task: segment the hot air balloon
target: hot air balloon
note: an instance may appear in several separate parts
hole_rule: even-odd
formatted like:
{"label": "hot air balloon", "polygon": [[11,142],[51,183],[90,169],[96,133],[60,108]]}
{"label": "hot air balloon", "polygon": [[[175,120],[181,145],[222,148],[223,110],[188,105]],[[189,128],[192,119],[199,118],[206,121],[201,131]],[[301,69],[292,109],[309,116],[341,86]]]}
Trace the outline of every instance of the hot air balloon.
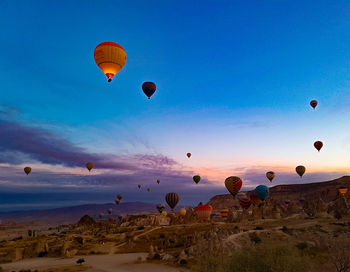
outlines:
{"label": "hot air balloon", "polygon": [[138,186],[139,190],[141,187],[140,183]]}
{"label": "hot air balloon", "polygon": [[112,208],[108,209],[108,214],[112,214],[112,209],[110,209]]}
{"label": "hot air balloon", "polygon": [[104,217],[104,213],[100,213],[99,216],[100,219]]}
{"label": "hot air balloon", "polygon": [[319,151],[322,149],[323,145],[322,141],[317,141],[314,143],[314,147]]}
{"label": "hot air balloon", "polygon": [[344,186],[341,186],[337,188],[339,193],[343,196],[345,196],[346,192],[347,193],[348,190],[349,189]]}
{"label": "hot air balloon", "polygon": [[193,176],[193,179],[196,184],[198,184],[201,179],[202,178],[198,175],[194,175],[196,176]]}
{"label": "hot air balloon", "polygon": [[158,204],[156,207],[156,208],[160,214],[165,210],[165,206],[162,204]]}
{"label": "hot air balloon", "polygon": [[251,195],[250,193],[250,199],[251,203],[255,205],[255,206],[259,206],[262,202],[262,200],[257,196],[255,192],[254,191]]}
{"label": "hot air balloon", "polygon": [[123,47],[116,43],[112,42],[101,42],[95,49],[94,53],[94,57],[95,61],[98,66],[106,76],[108,78],[108,82],[111,82],[112,78],[122,69],[126,62],[126,57],[127,59],[126,53]]}
{"label": "hot air balloon", "polygon": [[228,216],[229,210],[230,209],[225,208],[223,209],[221,209],[220,212],[221,217],[226,218]]}
{"label": "hot air balloon", "polygon": [[256,187],[255,190],[254,189],[256,195],[263,201],[264,201],[269,193],[269,188],[267,186],[263,185],[260,185]]}
{"label": "hot air balloon", "polygon": [[310,103],[311,107],[314,109],[317,107],[318,103],[316,100],[312,100]]}
{"label": "hot air balloon", "polygon": [[86,162],[86,167],[89,171],[89,172],[93,169],[94,165],[93,163],[89,162],[87,164]]}
{"label": "hot air balloon", "polygon": [[187,211],[186,210],[184,207],[180,209],[180,214],[181,216],[185,216]]}
{"label": "hot air balloon", "polygon": [[160,184],[160,180],[158,178],[157,183]]}
{"label": "hot air balloon", "polygon": [[171,192],[173,193],[170,193],[166,194],[165,199],[170,208],[173,210],[176,206],[179,201],[179,197],[177,193]]}
{"label": "hot air balloon", "polygon": [[191,153],[187,153],[187,157],[190,158],[192,154]]}
{"label": "hot air balloon", "polygon": [[156,90],[156,86],[155,83],[151,82],[144,82],[142,86],[142,89],[144,93],[148,98],[149,100],[153,94],[154,94]]}
{"label": "hot air balloon", "polygon": [[267,180],[268,178],[271,183],[273,179],[274,179],[275,175],[275,173],[273,171],[270,171],[266,173]]}
{"label": "hot air balloon", "polygon": [[239,204],[240,205],[242,209],[248,209],[252,203],[250,200],[251,199],[247,196],[242,197],[238,198]]}
{"label": "hot air balloon", "polygon": [[117,197],[118,200],[122,200],[123,196],[120,194],[118,194]]}
{"label": "hot air balloon", "polygon": [[304,166],[300,165],[296,167],[296,171],[299,176],[302,177],[304,174],[306,170],[306,168]]}
{"label": "hot air balloon", "polygon": [[290,203],[290,201],[284,201],[285,207],[286,205],[287,209]]}
{"label": "hot air balloon", "polygon": [[198,207],[197,205],[196,212],[197,218],[202,221],[209,221],[211,213],[212,213],[212,207],[209,205],[199,205]]}
{"label": "hot air balloon", "polygon": [[116,200],[115,201],[116,205],[119,205],[120,204],[120,200],[118,199]]}
{"label": "hot air balloon", "polygon": [[167,216],[167,212],[166,211],[162,211],[161,215],[163,216]]}
{"label": "hot air balloon", "polygon": [[147,188],[147,192],[150,192],[150,188]]}
{"label": "hot air balloon", "polygon": [[234,198],[242,187],[242,181],[239,177],[233,176],[229,176],[231,177],[226,178],[225,183],[225,185],[227,189],[231,194]]}
{"label": "hot air balloon", "polygon": [[29,174],[31,171],[32,170],[31,167],[26,167],[25,166],[24,171],[26,174],[26,175],[30,175]]}

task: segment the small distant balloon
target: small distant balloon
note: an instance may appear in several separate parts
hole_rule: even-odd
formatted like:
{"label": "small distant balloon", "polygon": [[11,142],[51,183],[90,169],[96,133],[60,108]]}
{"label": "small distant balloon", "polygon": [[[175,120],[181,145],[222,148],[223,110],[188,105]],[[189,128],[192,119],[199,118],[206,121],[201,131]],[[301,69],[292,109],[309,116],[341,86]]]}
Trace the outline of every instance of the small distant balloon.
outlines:
{"label": "small distant balloon", "polygon": [[140,183],[138,186],[139,190],[141,187]]}
{"label": "small distant balloon", "polygon": [[321,141],[317,141],[314,143],[314,147],[318,150],[318,152],[322,149],[323,145],[323,142]]}
{"label": "small distant balloon", "polygon": [[306,168],[304,166],[300,165],[296,167],[296,171],[299,176],[302,177],[304,174],[306,170]]}
{"label": "small distant balloon", "polygon": [[196,176],[193,176],[193,179],[196,184],[198,184],[201,179],[202,178],[198,175],[194,175]]}
{"label": "small distant balloon", "polygon": [[166,211],[162,211],[161,216],[167,216],[167,212]]}
{"label": "small distant balloon", "polygon": [[191,153],[187,153],[187,157],[190,158],[192,154]]}
{"label": "small distant balloon", "polygon": [[311,106],[314,110],[316,108],[318,104],[317,100],[312,100],[310,103]]}
{"label": "small distant balloon", "polygon": [[89,172],[93,169],[94,165],[93,163],[89,162],[87,164],[86,162],[86,167],[89,171]]}
{"label": "small distant balloon", "polygon": [[122,200],[123,196],[120,194],[118,194],[117,197],[118,200]]}
{"label": "small distant balloon", "polygon": [[149,100],[154,93],[155,93],[156,89],[156,84],[152,82],[144,82],[142,86],[142,89],[144,93],[148,98]]}
{"label": "small distant balloon", "polygon": [[160,180],[158,178],[157,183],[160,184]]}
{"label": "small distant balloon", "polygon": [[118,199],[115,200],[116,205],[119,205],[120,204],[120,200]]}
{"label": "small distant balloon", "polygon": [[30,175],[28,174],[32,171],[31,167],[26,167],[25,166],[24,171],[26,174],[26,175]]}
{"label": "small distant balloon", "polygon": [[150,192],[150,188],[147,188],[147,192]]}
{"label": "small distant balloon", "polygon": [[272,182],[272,181],[275,177],[275,173],[272,171],[270,171],[266,173],[266,176],[269,181]]}
{"label": "small distant balloon", "polygon": [[108,214],[112,214],[112,209],[110,209],[112,208],[108,209]]}
{"label": "small distant balloon", "polygon": [[187,211],[186,210],[184,207],[180,209],[180,214],[181,216],[185,216]]}
{"label": "small distant balloon", "polygon": [[158,204],[156,207],[156,208],[160,214],[165,210],[165,206],[162,204]]}

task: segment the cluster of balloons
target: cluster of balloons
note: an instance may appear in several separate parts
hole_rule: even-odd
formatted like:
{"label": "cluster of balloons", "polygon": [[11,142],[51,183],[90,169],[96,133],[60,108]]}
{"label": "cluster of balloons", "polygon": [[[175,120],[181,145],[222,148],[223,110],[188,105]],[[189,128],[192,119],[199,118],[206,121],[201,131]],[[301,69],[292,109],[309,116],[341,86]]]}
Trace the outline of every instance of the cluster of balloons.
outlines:
{"label": "cluster of balloons", "polygon": [[124,197],[120,194],[118,194],[116,200],[115,201],[116,205],[119,205],[121,201],[123,198]]}

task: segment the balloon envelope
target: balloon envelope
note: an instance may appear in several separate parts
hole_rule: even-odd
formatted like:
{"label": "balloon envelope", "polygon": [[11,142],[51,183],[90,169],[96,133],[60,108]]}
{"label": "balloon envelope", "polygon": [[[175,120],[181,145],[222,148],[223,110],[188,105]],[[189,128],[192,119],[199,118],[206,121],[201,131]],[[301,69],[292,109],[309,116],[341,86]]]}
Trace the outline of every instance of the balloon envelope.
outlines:
{"label": "balloon envelope", "polygon": [[29,174],[31,171],[32,170],[31,167],[26,167],[25,166],[24,171],[26,174],[26,175],[30,175]]}
{"label": "balloon envelope", "polygon": [[117,197],[118,200],[122,200],[123,196],[120,194],[118,194]]}
{"label": "balloon envelope", "polygon": [[160,180],[158,178],[157,183],[160,184]]}
{"label": "balloon envelope", "polygon": [[310,103],[311,107],[314,109],[317,107],[318,103],[316,100],[312,100]]}
{"label": "balloon envelope", "polygon": [[157,209],[159,213],[161,213],[165,210],[165,206],[163,204],[159,204],[156,206],[156,210]]}
{"label": "balloon envelope", "polygon": [[260,185],[256,187],[254,191],[255,191],[255,193],[258,197],[260,199],[263,201],[265,200],[269,193],[269,188],[267,186],[263,185]]}
{"label": "balloon envelope", "polygon": [[225,208],[223,209],[221,209],[220,212],[221,217],[227,217],[229,212],[229,209]]}
{"label": "balloon envelope", "polygon": [[194,175],[196,176],[193,176],[193,179],[196,184],[198,184],[201,179],[202,178],[198,175]]}
{"label": "balloon envelope", "polygon": [[145,94],[148,98],[149,100],[153,94],[154,94],[156,90],[156,86],[155,83],[151,82],[144,82],[142,86],[142,89]]}
{"label": "balloon envelope", "polygon": [[319,151],[321,150],[323,146],[323,142],[321,141],[317,141],[314,143],[314,147]]}
{"label": "balloon envelope", "polygon": [[273,179],[274,179],[275,175],[275,173],[273,171],[270,171],[266,173],[267,180],[268,178],[271,183]]}
{"label": "balloon envelope", "polygon": [[141,187],[140,183],[138,186],[139,190]]}
{"label": "balloon envelope", "polygon": [[190,158],[191,157],[191,153],[187,153],[187,157]]}
{"label": "balloon envelope", "polygon": [[242,186],[242,182],[241,178],[240,178],[236,176],[231,176],[225,179],[225,185],[227,189],[231,194],[231,195],[235,197],[241,188]]}
{"label": "balloon envelope", "polygon": [[179,197],[177,193],[172,192],[167,194],[166,195],[165,199],[170,208],[173,209],[175,208],[179,201]]}
{"label": "balloon envelope", "polygon": [[186,210],[185,208],[181,208],[180,210],[180,214],[181,216],[185,216],[187,211]]}
{"label": "balloon envelope", "polygon": [[306,168],[304,166],[300,165],[296,167],[296,171],[299,176],[302,177],[304,174],[306,170]]}
{"label": "balloon envelope", "polygon": [[90,171],[93,169],[94,165],[93,163],[89,162],[87,163],[86,164],[86,168]]}
{"label": "balloon envelope", "polygon": [[110,82],[114,76],[122,69],[126,62],[127,57],[124,48],[120,45],[116,43],[112,42],[101,42],[95,49],[94,53],[94,57],[95,61],[98,66],[106,76],[108,79]]}
{"label": "balloon envelope", "polygon": [[201,220],[208,221],[212,212],[212,207],[209,205],[199,205],[198,207],[197,205],[196,212],[197,218]]}

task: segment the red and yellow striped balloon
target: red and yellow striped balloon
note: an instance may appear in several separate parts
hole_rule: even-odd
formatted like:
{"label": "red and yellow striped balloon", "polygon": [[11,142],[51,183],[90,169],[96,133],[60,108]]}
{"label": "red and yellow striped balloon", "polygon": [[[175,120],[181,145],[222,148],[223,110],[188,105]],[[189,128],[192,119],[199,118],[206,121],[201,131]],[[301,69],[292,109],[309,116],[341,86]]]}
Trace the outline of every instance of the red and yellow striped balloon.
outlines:
{"label": "red and yellow striped balloon", "polygon": [[126,62],[127,55],[123,47],[117,43],[111,42],[102,42],[95,48],[94,55],[95,62],[107,77],[109,82],[110,82],[115,75],[122,69]]}
{"label": "red and yellow striped balloon", "polygon": [[198,219],[202,221],[208,221],[212,212],[212,206],[208,205],[199,205],[196,209],[196,214]]}

